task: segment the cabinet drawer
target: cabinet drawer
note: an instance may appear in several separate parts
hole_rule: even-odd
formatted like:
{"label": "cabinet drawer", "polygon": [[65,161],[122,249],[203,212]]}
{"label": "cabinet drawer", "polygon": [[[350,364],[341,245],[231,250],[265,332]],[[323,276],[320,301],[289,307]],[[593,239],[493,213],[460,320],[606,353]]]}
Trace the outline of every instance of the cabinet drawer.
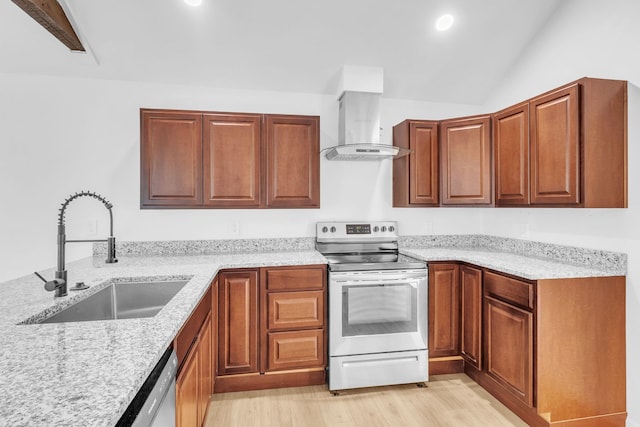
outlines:
{"label": "cabinet drawer", "polygon": [[301,291],[299,292],[268,293],[268,329],[272,330],[277,329],[312,328],[322,327],[324,324],[324,291]]}
{"label": "cabinet drawer", "polygon": [[485,272],[484,279],[485,294],[493,296],[498,299],[518,305],[532,310],[534,306],[534,287],[532,284],[507,277],[490,272]]}
{"label": "cabinet drawer", "polygon": [[288,332],[277,332],[268,334],[268,362],[267,370],[274,370],[304,368],[310,367],[325,366],[324,330],[319,330],[311,330]]}
{"label": "cabinet drawer", "polygon": [[267,269],[265,274],[266,280],[266,286],[267,290],[287,290],[310,289],[322,289],[324,286],[325,268],[320,266],[315,268],[289,268]]}

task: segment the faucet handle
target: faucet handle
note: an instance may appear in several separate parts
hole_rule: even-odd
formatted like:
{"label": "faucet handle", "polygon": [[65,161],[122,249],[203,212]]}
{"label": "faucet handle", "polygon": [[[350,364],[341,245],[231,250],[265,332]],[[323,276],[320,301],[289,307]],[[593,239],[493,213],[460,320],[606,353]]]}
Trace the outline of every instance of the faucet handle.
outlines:
{"label": "faucet handle", "polygon": [[48,281],[41,275],[37,272],[34,272],[35,275],[42,280],[45,284],[44,286],[45,290],[49,291],[53,291],[63,286],[66,282],[62,279],[56,278],[50,281]]}

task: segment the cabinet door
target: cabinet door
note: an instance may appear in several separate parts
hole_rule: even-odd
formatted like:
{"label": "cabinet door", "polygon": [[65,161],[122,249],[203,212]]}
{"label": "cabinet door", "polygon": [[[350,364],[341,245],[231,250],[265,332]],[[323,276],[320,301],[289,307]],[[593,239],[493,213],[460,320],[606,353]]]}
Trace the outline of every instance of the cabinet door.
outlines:
{"label": "cabinet door", "polygon": [[429,264],[429,311],[428,315],[429,321],[428,329],[429,351],[429,358],[459,355],[459,315],[460,303],[459,268],[458,264]]}
{"label": "cabinet door", "polygon": [[486,205],[491,204],[491,149],[490,116],[481,116],[472,118],[449,120],[441,122],[440,134],[441,140],[441,167],[442,205],[468,205],[473,204]]}
{"label": "cabinet door", "polygon": [[508,390],[512,394],[529,406],[533,407],[533,314],[485,295],[485,318],[486,370],[487,374]]}
{"label": "cabinet door", "polygon": [[407,120],[393,127],[393,145],[412,150],[411,154],[393,160],[393,207],[428,206],[437,206],[439,202],[439,189],[438,184],[439,180],[438,133],[438,123],[434,121],[417,121]]}
{"label": "cabinet door", "polygon": [[531,138],[531,204],[553,204],[574,205],[580,203],[580,162],[579,93],[577,83],[547,95],[536,98],[530,102],[531,108],[530,126]]}
{"label": "cabinet door", "polygon": [[141,207],[168,206],[194,206],[202,203],[202,127],[201,114],[185,112],[152,110],[141,110]]}
{"label": "cabinet door", "polygon": [[200,338],[198,348],[198,353],[200,373],[199,372],[198,411],[198,426],[203,425],[211,394],[212,394],[212,343],[212,338],[211,315],[208,315],[199,334]]}
{"label": "cabinet door", "polygon": [[461,354],[467,363],[481,370],[481,337],[482,305],[482,271],[476,268],[461,265],[460,270],[461,298]]}
{"label": "cabinet door", "polygon": [[261,203],[261,190],[260,185],[261,167],[261,116],[246,114],[205,114],[203,118],[204,126],[203,131],[204,141],[203,145],[204,173],[204,204],[208,206],[221,207],[259,207]]}
{"label": "cabinet door", "polygon": [[194,349],[190,351],[178,376],[176,382],[176,427],[200,427],[198,410],[199,406],[199,383],[198,378],[200,374],[200,360],[198,356],[198,352],[194,351],[197,347],[198,341],[194,342]]}
{"label": "cabinet door", "polygon": [[238,271],[224,272],[219,275],[219,282],[218,359],[218,375],[257,372],[258,365],[258,275],[256,270]]}
{"label": "cabinet door", "polygon": [[266,166],[266,206],[280,208],[316,208],[320,207],[319,152],[319,117],[285,116],[266,115],[265,120]]}
{"label": "cabinet door", "polygon": [[501,206],[520,206],[529,204],[529,103],[523,103],[507,109],[495,114],[492,119],[493,127],[493,138],[495,173],[495,183],[496,205]]}

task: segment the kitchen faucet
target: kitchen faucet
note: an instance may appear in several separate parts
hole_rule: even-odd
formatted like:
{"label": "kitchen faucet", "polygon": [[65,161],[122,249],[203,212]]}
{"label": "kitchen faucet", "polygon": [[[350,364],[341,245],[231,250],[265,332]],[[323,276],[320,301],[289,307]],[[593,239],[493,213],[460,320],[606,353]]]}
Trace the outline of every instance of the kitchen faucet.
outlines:
{"label": "kitchen faucet", "polygon": [[[113,205],[100,195],[94,192],[85,191],[81,191],[70,196],[63,202],[58,215],[58,224],[57,245],[58,245],[57,268],[54,280],[48,281],[35,271],[35,275],[45,282],[45,289],[48,291],[55,291],[54,297],[62,297],[67,295],[67,272],[65,268],[65,244],[79,242],[107,242],[107,256],[106,263],[117,263],[116,257],[115,238],[113,235],[113,218],[112,209]],[[71,240],[66,240],[65,223],[65,211],[71,201],[84,196],[92,197],[102,202],[109,211],[110,221],[110,231],[109,236],[105,239]]]}

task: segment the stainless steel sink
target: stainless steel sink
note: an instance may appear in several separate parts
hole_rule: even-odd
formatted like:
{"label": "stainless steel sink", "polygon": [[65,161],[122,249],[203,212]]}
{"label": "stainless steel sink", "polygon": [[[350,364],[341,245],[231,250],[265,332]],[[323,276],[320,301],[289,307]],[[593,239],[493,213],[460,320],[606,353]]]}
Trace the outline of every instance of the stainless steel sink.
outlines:
{"label": "stainless steel sink", "polygon": [[39,323],[52,323],[107,320],[154,317],[184,286],[189,280],[150,282],[130,282],[114,283],[44,320]]}

